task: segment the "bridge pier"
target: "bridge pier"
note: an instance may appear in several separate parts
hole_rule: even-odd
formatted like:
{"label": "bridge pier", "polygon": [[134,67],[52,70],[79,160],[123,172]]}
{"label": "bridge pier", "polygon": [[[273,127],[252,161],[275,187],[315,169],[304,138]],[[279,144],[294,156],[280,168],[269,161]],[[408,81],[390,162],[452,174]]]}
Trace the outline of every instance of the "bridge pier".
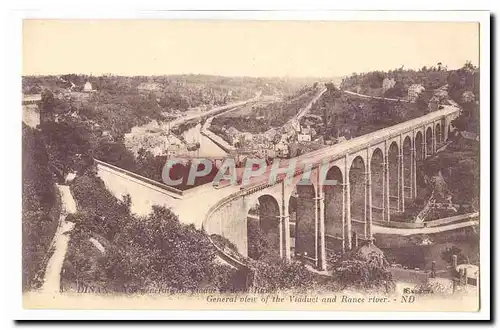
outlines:
{"label": "bridge pier", "polygon": [[404,175],[404,161],[403,148],[401,143],[401,149],[399,157],[398,176],[398,211],[400,212],[404,212],[405,208],[405,200],[404,202],[405,196]]}
{"label": "bridge pier", "polygon": [[346,228],[345,233],[346,233],[345,237],[343,241],[345,241],[345,249],[347,250],[351,250],[352,248],[351,236],[352,234],[351,219],[351,211],[350,186],[348,178],[344,187],[345,201],[343,207],[345,210],[345,223],[344,221]]}
{"label": "bridge pier", "polygon": [[317,244],[316,248],[317,254],[317,260],[316,267],[321,270],[326,270],[327,265],[326,264],[327,259],[326,252],[326,241],[325,234],[326,236],[325,222],[324,209],[325,211],[324,202],[324,196],[320,188],[320,195],[316,198],[317,208],[317,218],[319,227],[317,233],[317,238],[316,240]]}
{"label": "bridge pier", "polygon": [[346,181],[346,182],[342,183],[342,232],[341,236],[342,238],[341,245],[341,249],[342,253],[345,253],[348,246],[346,241],[348,233],[348,230],[346,225],[347,221],[347,206],[346,208],[347,201],[346,196],[346,192],[348,188]]}
{"label": "bridge pier", "polygon": [[410,187],[411,185],[410,194],[410,198],[415,199],[417,195],[416,178],[416,159],[415,150],[416,150],[413,146],[410,150],[411,158],[411,178]]}
{"label": "bridge pier", "polygon": [[318,239],[318,225],[317,206],[316,193],[313,183],[296,185],[297,193],[296,221],[295,248],[296,253],[303,258],[313,261],[316,266],[318,257],[317,253]]}
{"label": "bridge pier", "polygon": [[389,178],[389,164],[388,149],[386,148],[387,153],[386,151],[384,166],[384,179],[385,177],[384,184],[384,219],[386,222],[390,222],[390,199]]}
{"label": "bridge pier", "polygon": [[281,221],[283,224],[283,228],[282,235],[284,238],[284,253],[285,259],[291,261],[291,246],[290,229],[289,200],[287,200],[287,196],[290,196],[289,192],[290,188],[285,185],[285,179],[281,183],[281,190],[282,210],[281,217],[282,217]]}
{"label": "bridge pier", "polygon": [[[367,192],[367,204],[365,208],[367,211],[367,218],[365,218],[365,235],[370,241],[373,239],[372,234],[372,207],[373,209],[372,202],[372,191],[371,187],[372,183],[371,171],[369,170],[368,170],[366,174],[366,181],[365,185],[366,185],[365,191]],[[370,169],[369,165],[368,169]]]}
{"label": "bridge pier", "polygon": [[323,185],[321,181],[321,172],[318,168],[316,171],[317,175],[317,186],[316,197],[317,204],[316,213],[319,224],[319,253],[319,265],[316,266],[321,270],[327,270],[327,265],[326,246],[326,242],[325,211],[325,198],[324,189]]}
{"label": "bridge pier", "polygon": [[433,127],[432,144],[432,153],[435,154],[437,149],[437,145],[436,122],[433,123]]}
{"label": "bridge pier", "polygon": [[284,234],[283,236],[284,230],[284,223],[283,225],[284,220],[283,215],[279,214],[281,215],[275,216],[278,218],[279,226],[279,252],[280,258],[284,258]]}

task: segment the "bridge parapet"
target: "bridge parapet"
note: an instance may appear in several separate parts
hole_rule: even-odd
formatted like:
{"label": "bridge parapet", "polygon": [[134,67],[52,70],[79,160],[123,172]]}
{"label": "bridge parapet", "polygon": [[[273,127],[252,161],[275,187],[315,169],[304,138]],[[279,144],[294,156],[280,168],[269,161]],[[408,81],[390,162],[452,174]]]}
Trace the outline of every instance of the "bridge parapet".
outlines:
{"label": "bridge parapet", "polygon": [[181,198],[185,194],[182,190],[174,188],[156,181],[142,176],[127,170],[118,167],[94,158],[94,162],[98,165],[111,169],[114,171],[118,172],[145,183],[160,189],[162,193],[165,193],[175,198]]}

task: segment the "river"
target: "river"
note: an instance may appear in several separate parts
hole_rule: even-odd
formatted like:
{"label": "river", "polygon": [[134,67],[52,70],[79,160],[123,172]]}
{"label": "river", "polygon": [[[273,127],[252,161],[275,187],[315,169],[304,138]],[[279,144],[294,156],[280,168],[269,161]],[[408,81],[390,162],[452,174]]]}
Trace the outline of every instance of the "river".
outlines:
{"label": "river", "polygon": [[188,143],[195,142],[200,142],[200,149],[194,152],[193,156],[200,157],[205,157],[209,158],[216,157],[224,157],[228,154],[216,144],[207,137],[201,134],[201,124],[199,124],[186,131],[182,134]]}

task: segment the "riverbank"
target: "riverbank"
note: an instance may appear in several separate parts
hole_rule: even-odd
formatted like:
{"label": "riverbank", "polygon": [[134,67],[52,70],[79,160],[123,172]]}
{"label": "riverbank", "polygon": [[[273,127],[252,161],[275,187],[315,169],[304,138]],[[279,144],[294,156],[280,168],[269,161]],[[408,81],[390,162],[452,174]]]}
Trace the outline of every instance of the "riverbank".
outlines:
{"label": "riverbank", "polygon": [[215,117],[211,117],[206,120],[202,127],[200,131],[202,135],[203,135],[209,139],[221,149],[226,153],[228,153],[235,152],[237,149],[222,138],[211,131],[209,129],[211,125],[212,121]]}

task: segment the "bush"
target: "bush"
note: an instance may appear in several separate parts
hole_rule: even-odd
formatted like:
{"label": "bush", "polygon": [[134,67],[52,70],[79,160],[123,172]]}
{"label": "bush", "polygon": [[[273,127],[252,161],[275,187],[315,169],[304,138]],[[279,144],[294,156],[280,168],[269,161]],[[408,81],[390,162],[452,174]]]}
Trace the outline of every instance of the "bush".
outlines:
{"label": "bush", "polygon": [[313,273],[306,269],[305,264],[295,261],[286,261],[285,259],[274,256],[268,256],[258,261],[250,261],[250,265],[253,273],[253,279],[250,291],[265,292],[276,292],[282,290],[304,291],[312,288],[315,282]]}
{"label": "bush", "polygon": [[60,210],[60,203],[58,195],[50,169],[48,157],[45,145],[39,132],[23,124],[22,139],[22,234],[22,278],[23,290],[28,290],[36,287],[41,283],[34,281],[38,274],[42,274],[44,269],[48,251],[57,227]]}
{"label": "bush", "polygon": [[103,181],[90,170],[83,175],[75,179],[71,186],[71,190],[80,212],[74,221],[78,222],[81,228],[78,230],[83,230],[89,232],[96,232],[102,235],[109,240],[113,240],[115,236],[127,222],[128,223],[135,221],[130,214],[129,206],[126,201],[123,202],[115,198],[107,189]]}
{"label": "bush", "polygon": [[248,220],[247,225],[247,231],[248,253],[249,257],[256,260],[260,259],[263,255],[271,253],[270,248],[270,242],[266,234],[260,227],[258,221]]}
{"label": "bush", "polygon": [[[127,221],[111,221],[112,226],[120,226],[111,228],[97,220],[90,219],[88,214],[76,214],[72,218],[77,224],[70,246],[70,253],[65,267],[68,279],[74,280],[77,274],[80,281],[101,285],[112,291],[129,293],[156,292],[160,290],[179,291],[195,291],[199,289],[207,289],[224,292],[241,289],[242,278],[238,271],[227,265],[217,263],[215,249],[204,232],[195,229],[193,225],[186,226],[180,223],[177,218],[170,210],[155,206],[149,216],[142,219],[137,219],[125,214]],[[88,242],[88,238],[105,234],[110,238],[104,255],[89,253],[89,248],[95,250]],[[121,203],[115,200],[115,205],[108,205],[112,209],[122,209]]]}
{"label": "bush", "polygon": [[366,256],[354,251],[332,262],[333,273],[334,275],[333,280],[339,283],[343,289],[350,288],[366,290],[369,289],[381,289],[386,292],[392,292],[395,287],[391,272],[387,268],[383,256],[375,252],[371,252]]}
{"label": "bush", "polygon": [[444,249],[441,253],[441,258],[450,265],[452,265],[452,256],[455,255],[457,256],[457,264],[462,264],[467,262],[467,259],[461,249],[456,246],[452,246]]}

